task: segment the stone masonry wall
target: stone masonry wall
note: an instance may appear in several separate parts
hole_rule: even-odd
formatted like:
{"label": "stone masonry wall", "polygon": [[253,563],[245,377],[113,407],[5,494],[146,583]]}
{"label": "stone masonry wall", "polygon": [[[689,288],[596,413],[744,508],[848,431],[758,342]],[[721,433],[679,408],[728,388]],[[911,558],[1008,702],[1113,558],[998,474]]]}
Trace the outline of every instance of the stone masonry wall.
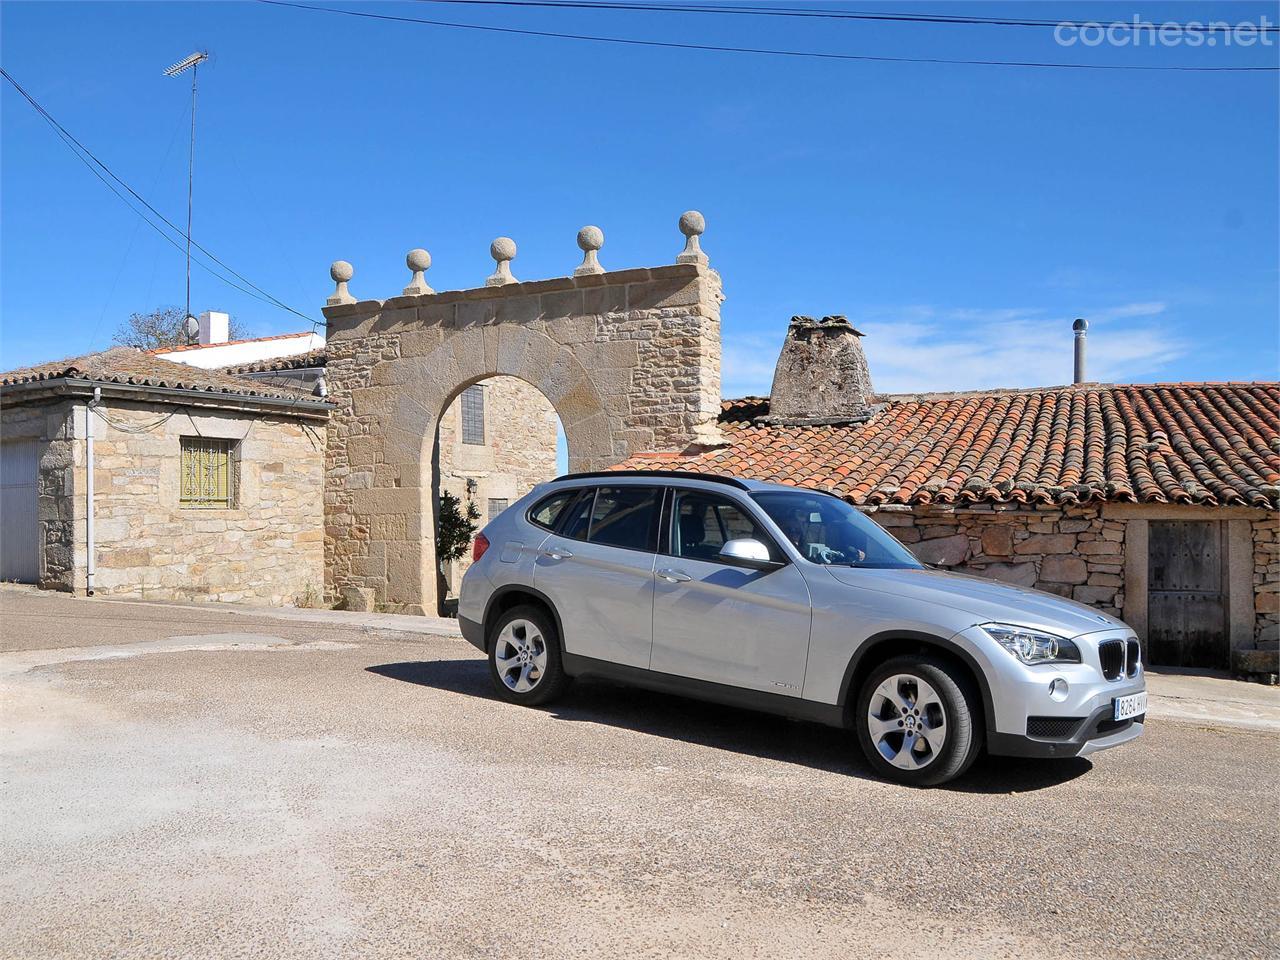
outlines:
{"label": "stone masonry wall", "polygon": [[1255,612],[1256,616],[1255,636],[1259,647],[1272,651],[1280,650],[1280,516],[1272,513],[1251,522],[1254,557]]}
{"label": "stone masonry wall", "polygon": [[[324,425],[265,415],[108,401],[101,409],[110,423],[95,419],[95,496],[97,552],[96,591],[113,596],[250,601],[278,604],[305,601],[309,593],[318,603],[323,586],[323,522],[321,500],[323,480]],[[179,504],[180,438],[187,435],[239,440],[239,476],[237,504],[232,508],[203,508]],[[84,584],[84,538],[76,535],[76,584]],[[77,458],[77,487],[83,489],[83,452]],[[77,529],[84,528],[83,505],[77,505]]]}
{"label": "stone masonry wall", "polygon": [[572,470],[600,469],[638,451],[681,448],[717,441],[720,385],[719,275],[701,264],[666,266],[326,306],[329,400],[338,405],[330,420],[326,466],[326,595],[336,600],[347,588],[371,589],[383,608],[435,612],[431,447],[443,409],[462,387],[495,376],[514,376],[532,385],[548,399],[562,419]]}
{"label": "stone masonry wall", "polygon": [[1120,617],[1124,602],[1124,521],[1102,519],[1098,507],[1038,508],[975,505],[961,508],[942,506],[907,507],[887,506],[870,512],[874,519],[909,546],[922,561],[1014,584],[1032,587],[1093,605],[1108,614]]}
{"label": "stone masonry wall", "polygon": [[76,416],[83,424],[84,408],[68,400],[56,400],[42,403],[16,406],[7,405],[0,410],[0,441],[30,439],[38,441],[37,507],[38,533],[41,545],[38,582],[43,588],[70,591],[76,588],[73,549],[76,535],[74,470],[78,451],[74,441]]}

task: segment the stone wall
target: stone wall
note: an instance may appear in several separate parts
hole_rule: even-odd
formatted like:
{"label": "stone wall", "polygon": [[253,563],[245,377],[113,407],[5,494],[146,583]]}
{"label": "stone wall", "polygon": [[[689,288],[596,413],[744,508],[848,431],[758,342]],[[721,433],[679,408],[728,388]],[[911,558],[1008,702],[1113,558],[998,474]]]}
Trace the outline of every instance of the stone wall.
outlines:
{"label": "stone wall", "polygon": [[32,439],[39,442],[37,486],[37,506],[38,532],[41,544],[38,582],[43,588],[70,591],[76,588],[74,559],[72,548],[76,536],[74,471],[80,451],[74,441],[76,417],[83,427],[84,407],[65,400],[39,404],[15,406],[7,405],[0,409],[0,440]]}
{"label": "stone wall", "polygon": [[[95,496],[97,552],[96,590],[101,594],[124,597],[205,599],[279,604],[320,600],[323,588],[323,529],[322,504],[324,427],[295,420],[256,414],[106,401],[95,423]],[[180,438],[187,436],[238,440],[238,489],[235,507],[220,509],[179,504]],[[77,539],[77,583],[84,581],[84,540]]]}
{"label": "stone wall", "polygon": [[871,516],[912,549],[923,562],[1050,592],[1096,606],[1104,612],[1120,617],[1124,604],[1124,521],[1103,519],[1098,507],[1039,508],[978,505],[959,508],[943,506],[904,507],[889,506],[876,509]]}
{"label": "stone wall", "polygon": [[460,388],[496,376],[514,376],[536,387],[558,412],[567,439],[570,470],[599,469],[639,451],[683,448],[717,441],[720,392],[719,275],[703,265],[691,263],[326,306],[329,399],[338,405],[330,421],[326,467],[326,595],[336,599],[349,588],[373,590],[375,602],[389,609],[434,613],[436,601],[431,455],[438,419]]}
{"label": "stone wall", "polygon": [[1254,571],[1256,624],[1255,632],[1259,648],[1271,651],[1280,650],[1280,516],[1272,513],[1251,522],[1252,541],[1254,548]]}

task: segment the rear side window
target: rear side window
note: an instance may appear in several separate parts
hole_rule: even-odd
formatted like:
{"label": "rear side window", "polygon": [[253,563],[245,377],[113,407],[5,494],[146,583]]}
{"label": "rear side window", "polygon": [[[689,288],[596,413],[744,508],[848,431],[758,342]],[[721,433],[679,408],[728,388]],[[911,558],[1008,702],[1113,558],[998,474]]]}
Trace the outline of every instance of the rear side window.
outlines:
{"label": "rear side window", "polygon": [[547,529],[553,529],[566,506],[570,503],[577,494],[579,490],[565,490],[550,495],[541,500],[530,509],[528,516],[531,522]]}
{"label": "rear side window", "polygon": [[564,536],[599,544],[637,550],[654,551],[660,500],[660,489],[651,487],[625,486],[597,488],[594,497],[586,496],[576,504],[564,528]]}

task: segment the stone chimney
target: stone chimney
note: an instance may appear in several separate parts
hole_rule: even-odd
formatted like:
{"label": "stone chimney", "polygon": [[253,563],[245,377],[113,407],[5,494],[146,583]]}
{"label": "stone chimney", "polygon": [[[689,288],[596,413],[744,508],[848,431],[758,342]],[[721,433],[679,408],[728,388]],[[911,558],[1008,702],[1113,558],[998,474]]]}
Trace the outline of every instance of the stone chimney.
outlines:
{"label": "stone chimney", "polygon": [[792,317],[784,346],[776,367],[771,391],[768,421],[784,425],[802,425],[859,422],[870,418],[873,390],[867,362],[860,340],[862,336],[844,316],[828,316],[818,320],[804,316]]}
{"label": "stone chimney", "polygon": [[219,344],[229,342],[229,314],[217,311],[205,311],[198,316],[198,343],[202,345]]}

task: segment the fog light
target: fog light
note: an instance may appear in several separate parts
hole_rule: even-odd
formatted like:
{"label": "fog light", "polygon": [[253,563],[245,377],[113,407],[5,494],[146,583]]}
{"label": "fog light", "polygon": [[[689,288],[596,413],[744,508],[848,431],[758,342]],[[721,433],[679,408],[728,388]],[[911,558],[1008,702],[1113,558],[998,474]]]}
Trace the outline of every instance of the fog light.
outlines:
{"label": "fog light", "polygon": [[1059,677],[1054,679],[1049,686],[1049,696],[1056,701],[1060,702],[1065,700],[1068,694],[1068,682],[1063,678]]}

